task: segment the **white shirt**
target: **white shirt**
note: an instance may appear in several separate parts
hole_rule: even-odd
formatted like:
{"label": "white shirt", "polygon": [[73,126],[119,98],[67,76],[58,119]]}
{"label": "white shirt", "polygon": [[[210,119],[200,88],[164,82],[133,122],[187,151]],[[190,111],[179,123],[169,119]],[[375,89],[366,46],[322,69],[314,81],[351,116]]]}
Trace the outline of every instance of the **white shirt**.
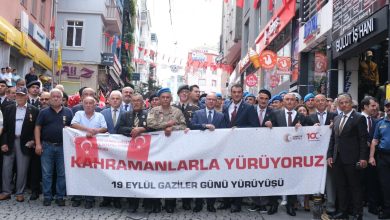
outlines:
{"label": "white shirt", "polygon": [[3,128],[3,116],[1,110],[0,113],[0,129]]}
{"label": "white shirt", "polygon": [[214,109],[208,109],[207,107],[205,108],[206,112],[206,117],[207,119],[210,111],[211,111],[211,121],[213,121],[214,111]]}
{"label": "white shirt", "polygon": [[262,121],[264,121],[265,115],[267,109],[266,108],[262,109],[261,109],[259,105],[257,105],[257,114],[259,118],[260,114],[260,111],[263,110],[262,115]]}
{"label": "white shirt", "polygon": [[370,117],[371,121],[372,124],[372,117],[367,114],[363,111],[363,112],[360,113],[364,116],[365,116],[366,120],[367,127],[367,131],[369,132],[369,128],[368,117]]}
{"label": "white shirt", "polygon": [[285,110],[285,114],[286,124],[288,127],[288,119],[289,115],[288,112],[292,112],[291,116],[292,118],[292,122],[293,122],[297,114],[296,110],[292,109],[294,110],[288,111],[287,109],[283,109]]}
{"label": "white shirt", "polygon": [[21,107],[17,105],[16,109],[15,124],[15,136],[20,136],[21,134],[23,124],[26,113],[27,106],[27,102],[25,105]]}
{"label": "white shirt", "polygon": [[3,79],[6,80],[7,86],[12,86],[12,73],[10,72],[11,73],[6,73],[3,75]]}
{"label": "white shirt", "polygon": [[232,113],[234,112],[235,106],[237,106],[236,111],[237,113],[238,111],[238,110],[242,102],[242,98],[240,102],[236,104],[233,102],[231,103],[228,110],[229,114],[229,119],[231,120]]}
{"label": "white shirt", "polygon": [[325,124],[327,117],[327,112],[326,111],[322,112],[323,116],[323,120],[321,123],[321,118],[320,113],[318,110],[316,113],[318,118],[318,122],[319,121],[321,125],[325,125]]}
{"label": "white shirt", "polygon": [[342,118],[341,118],[339,126],[340,126],[344,119],[344,116],[346,116],[345,121],[343,126],[345,126],[345,125],[349,118],[351,114],[354,110],[351,110],[350,112],[346,114],[342,113]]}
{"label": "white shirt", "polygon": [[97,112],[94,112],[93,116],[90,118],[87,117],[85,113],[85,111],[81,111],[81,110],[77,112],[76,113],[71,122],[71,125],[75,124],[79,124],[88,128],[107,128],[107,125],[104,117],[101,113]]}
{"label": "white shirt", "polygon": [[[127,104],[123,102],[122,103],[121,107],[122,109],[122,110],[126,112],[127,111],[132,111],[132,107],[131,103]],[[128,105],[128,107],[126,111],[125,105]]]}
{"label": "white shirt", "polygon": [[0,103],[1,104],[2,104],[6,97],[7,96],[0,96],[0,100],[1,98]]}

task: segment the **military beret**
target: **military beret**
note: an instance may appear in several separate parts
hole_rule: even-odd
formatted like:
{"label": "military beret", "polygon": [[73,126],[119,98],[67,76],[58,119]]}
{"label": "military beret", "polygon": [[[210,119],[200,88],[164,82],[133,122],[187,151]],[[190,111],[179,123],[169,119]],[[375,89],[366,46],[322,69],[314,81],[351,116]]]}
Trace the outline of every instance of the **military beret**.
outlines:
{"label": "military beret", "polygon": [[308,93],[304,98],[304,102],[306,102],[312,98],[316,98],[315,97],[313,93]]}
{"label": "military beret", "polygon": [[40,82],[38,81],[32,81],[28,83],[26,87],[29,88],[34,85],[38,85],[36,86],[40,87]]}
{"label": "military beret", "polygon": [[222,98],[222,94],[220,93],[216,93],[216,97],[218,98]]}
{"label": "military beret", "polygon": [[256,95],[254,95],[250,93],[248,93],[245,97],[245,99],[249,97],[257,98],[254,96]]}
{"label": "military beret", "polygon": [[157,96],[159,97],[162,95],[160,94],[167,93],[171,93],[171,92],[170,88],[162,88],[158,91]]}
{"label": "military beret", "polygon": [[158,97],[157,94],[153,93],[153,94],[149,96],[149,100],[153,100],[154,98]]}

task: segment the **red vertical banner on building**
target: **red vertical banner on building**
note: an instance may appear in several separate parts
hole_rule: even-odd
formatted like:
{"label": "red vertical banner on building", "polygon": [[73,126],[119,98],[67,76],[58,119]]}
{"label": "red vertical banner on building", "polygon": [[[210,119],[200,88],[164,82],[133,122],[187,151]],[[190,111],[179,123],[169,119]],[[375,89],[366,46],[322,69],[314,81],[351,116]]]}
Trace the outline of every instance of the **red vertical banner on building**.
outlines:
{"label": "red vertical banner on building", "polygon": [[236,0],[236,6],[240,8],[243,8],[244,4],[244,0]]}

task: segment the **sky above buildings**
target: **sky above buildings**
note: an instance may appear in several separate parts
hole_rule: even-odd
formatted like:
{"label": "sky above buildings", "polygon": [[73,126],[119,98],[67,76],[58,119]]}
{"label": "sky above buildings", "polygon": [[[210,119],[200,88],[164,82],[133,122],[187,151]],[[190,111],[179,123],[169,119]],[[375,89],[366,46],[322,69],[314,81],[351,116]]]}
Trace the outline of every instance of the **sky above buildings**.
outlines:
{"label": "sky above buildings", "polygon": [[[152,29],[152,32],[156,33],[158,38],[158,54],[166,57],[182,59],[185,64],[187,54],[191,49],[204,46],[213,47],[217,52],[218,50],[220,34],[221,34],[222,9],[223,0],[148,0],[148,8],[150,11]],[[171,15],[169,12],[171,7]]]}

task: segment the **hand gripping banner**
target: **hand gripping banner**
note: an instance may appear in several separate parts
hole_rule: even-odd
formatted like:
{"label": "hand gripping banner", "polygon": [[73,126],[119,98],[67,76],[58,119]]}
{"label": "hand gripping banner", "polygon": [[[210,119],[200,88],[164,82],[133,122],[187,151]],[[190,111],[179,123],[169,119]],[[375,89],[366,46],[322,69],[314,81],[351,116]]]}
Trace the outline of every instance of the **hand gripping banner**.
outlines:
{"label": "hand gripping banner", "polygon": [[104,134],[91,138],[85,137],[85,133],[69,128],[64,128],[64,154],[66,177],[67,195],[74,195],[153,198],[181,198],[234,197],[309,194],[320,193],[324,192],[326,174],[326,154],[332,129],[327,126],[300,127],[297,131],[294,127],[280,128],[257,128],[223,129],[212,131],[190,131],[186,134],[182,131],[175,131],[170,137],[166,137],[163,132],[147,133],[133,139],[120,135],[112,135]]}

